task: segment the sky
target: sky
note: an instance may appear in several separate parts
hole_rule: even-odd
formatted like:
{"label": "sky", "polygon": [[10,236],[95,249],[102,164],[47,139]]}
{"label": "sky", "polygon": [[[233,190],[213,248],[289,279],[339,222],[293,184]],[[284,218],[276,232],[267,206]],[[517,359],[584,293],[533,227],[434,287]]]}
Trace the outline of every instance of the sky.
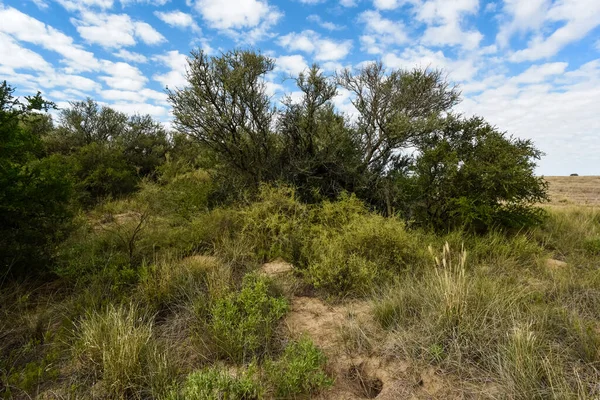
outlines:
{"label": "sky", "polygon": [[[545,175],[600,175],[600,0],[214,0],[0,0],[0,78],[18,89],[17,94],[31,94],[39,91],[62,107],[68,107],[68,102],[91,98],[127,113],[146,113],[168,124],[171,119],[165,88],[183,87],[185,83],[186,56],[195,48],[215,55],[234,48],[254,48],[275,59],[277,69],[268,76],[268,87],[275,103],[285,94],[293,96],[297,94],[289,78],[316,62],[329,75],[342,68],[358,68],[368,61],[380,61],[389,69],[422,67],[442,68],[463,93],[463,100],[454,110],[467,116],[479,115],[510,135],[531,139],[546,155],[539,163],[537,173]],[[350,94],[341,90],[333,101],[340,111],[352,114]]]}

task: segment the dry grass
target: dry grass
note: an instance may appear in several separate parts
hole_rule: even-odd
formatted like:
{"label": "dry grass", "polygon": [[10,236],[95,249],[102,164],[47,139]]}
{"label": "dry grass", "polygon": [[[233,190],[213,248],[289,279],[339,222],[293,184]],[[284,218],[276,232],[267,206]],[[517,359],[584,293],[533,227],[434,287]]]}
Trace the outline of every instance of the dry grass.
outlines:
{"label": "dry grass", "polygon": [[554,206],[567,206],[571,205],[586,206],[600,206],[600,176],[550,176],[545,178],[549,184],[550,204]]}

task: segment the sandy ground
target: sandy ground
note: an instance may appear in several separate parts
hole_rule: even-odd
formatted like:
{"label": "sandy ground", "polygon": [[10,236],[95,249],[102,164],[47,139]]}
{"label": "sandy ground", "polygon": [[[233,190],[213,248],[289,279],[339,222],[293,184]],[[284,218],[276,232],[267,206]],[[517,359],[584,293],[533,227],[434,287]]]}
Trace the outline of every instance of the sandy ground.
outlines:
{"label": "sandy ground", "polygon": [[[324,351],[328,359],[328,369],[335,378],[335,382],[332,388],[313,398],[321,400],[344,400],[374,398],[381,400],[406,399],[452,399],[460,397],[450,384],[432,368],[421,370],[407,362],[391,355],[385,356],[380,342],[359,350],[349,350],[344,341],[344,333],[348,333],[354,326],[364,330],[375,329],[372,314],[372,301],[351,300],[337,304],[330,304],[316,297],[296,296],[292,299],[291,310],[283,322],[288,335],[294,339],[307,334],[316,345]],[[261,272],[277,279],[290,279],[293,272],[293,266],[283,261],[274,261],[263,266]]]}

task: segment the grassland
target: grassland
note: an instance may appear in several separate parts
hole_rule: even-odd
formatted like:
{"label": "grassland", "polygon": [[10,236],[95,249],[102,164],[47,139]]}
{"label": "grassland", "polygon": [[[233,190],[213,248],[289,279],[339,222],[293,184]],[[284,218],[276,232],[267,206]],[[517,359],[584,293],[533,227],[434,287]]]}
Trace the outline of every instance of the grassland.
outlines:
{"label": "grassland", "polygon": [[556,206],[575,206],[600,207],[600,176],[550,176],[545,178],[549,184],[549,192],[551,200],[551,205]]}
{"label": "grassland", "polygon": [[[79,227],[57,251],[57,278],[49,283],[3,283],[0,295],[0,395],[9,399],[328,399],[598,399],[600,392],[600,210],[588,199],[598,199],[597,177],[549,178],[553,198],[545,224],[525,232],[492,232],[476,236],[461,232],[439,234],[408,228],[403,221],[374,214],[352,195],[310,206],[298,201],[292,189],[264,187],[260,198],[234,207],[208,210],[195,203],[181,190],[149,184],[129,199],[107,202],[80,217]],[[557,196],[569,193],[569,207]]]}

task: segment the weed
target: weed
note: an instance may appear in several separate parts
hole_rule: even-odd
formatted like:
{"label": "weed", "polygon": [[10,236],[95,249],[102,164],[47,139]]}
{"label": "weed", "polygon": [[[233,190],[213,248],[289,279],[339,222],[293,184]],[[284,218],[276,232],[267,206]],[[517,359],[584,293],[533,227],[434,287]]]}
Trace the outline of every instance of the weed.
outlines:
{"label": "weed", "polygon": [[310,395],[332,385],[333,381],[325,372],[324,369],[327,361],[325,355],[313,344],[311,340],[305,337],[296,342],[292,342],[288,344],[280,358],[275,361],[268,361],[265,366],[266,373],[269,381],[274,389],[274,393],[276,398],[284,399],[295,398],[300,395]]}
{"label": "weed", "polygon": [[266,278],[253,274],[244,277],[241,290],[216,300],[210,310],[209,330],[219,356],[238,362],[246,362],[258,357],[262,357],[272,349],[274,336],[279,320],[284,316],[288,309],[288,305],[285,299],[276,297],[270,294],[269,282]]}
{"label": "weed", "polygon": [[187,377],[183,386],[180,390],[172,392],[167,400],[259,400],[263,398],[263,389],[254,377],[256,371],[251,367],[247,370],[236,374],[232,371],[222,368],[213,367],[200,371],[194,372]]}

